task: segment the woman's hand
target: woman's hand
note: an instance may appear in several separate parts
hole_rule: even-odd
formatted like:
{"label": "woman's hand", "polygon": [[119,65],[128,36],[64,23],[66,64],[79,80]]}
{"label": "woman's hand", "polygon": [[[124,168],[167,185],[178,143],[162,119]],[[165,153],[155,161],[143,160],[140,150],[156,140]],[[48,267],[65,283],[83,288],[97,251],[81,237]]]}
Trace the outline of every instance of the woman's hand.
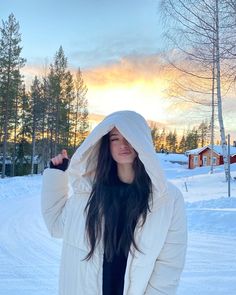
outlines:
{"label": "woman's hand", "polygon": [[68,153],[67,155],[67,150],[65,149],[63,149],[60,154],[59,154],[51,159],[50,164],[50,168],[58,169],[64,171],[68,168],[69,162]]}

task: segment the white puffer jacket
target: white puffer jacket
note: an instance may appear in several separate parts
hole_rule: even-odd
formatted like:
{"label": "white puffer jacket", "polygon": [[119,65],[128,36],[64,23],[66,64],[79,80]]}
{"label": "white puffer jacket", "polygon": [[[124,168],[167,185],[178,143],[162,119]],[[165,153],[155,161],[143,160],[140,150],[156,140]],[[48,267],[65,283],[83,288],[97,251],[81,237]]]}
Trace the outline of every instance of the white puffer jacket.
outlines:
{"label": "white puffer jacket", "polygon": [[[179,190],[173,185],[166,181],[153,146],[149,127],[143,117],[132,111],[121,111],[112,114],[104,119],[91,133],[75,153],[72,158],[67,172],[54,169],[46,169],[43,176],[42,199],[42,213],[49,231],[55,238],[63,238],[63,245],[60,270],[59,295],[102,295],[102,281],[103,247],[102,242],[98,245],[93,256],[89,261],[83,260],[89,250],[88,242],[85,232],[85,225],[86,217],[84,212],[91,190],[101,137],[116,127],[136,151],[152,181],[153,187],[153,204],[144,225],[140,227],[141,219],[135,229],[135,239],[140,252],[133,249],[129,253],[125,275],[124,290],[123,295],[175,295],[185,259],[187,239],[186,220],[183,197]],[[69,184],[73,193],[68,198]]]}

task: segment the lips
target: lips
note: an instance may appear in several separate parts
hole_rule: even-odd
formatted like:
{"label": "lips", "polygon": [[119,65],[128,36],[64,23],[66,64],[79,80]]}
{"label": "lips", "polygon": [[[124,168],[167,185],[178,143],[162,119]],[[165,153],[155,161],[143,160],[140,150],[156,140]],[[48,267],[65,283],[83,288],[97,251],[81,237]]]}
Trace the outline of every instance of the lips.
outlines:
{"label": "lips", "polygon": [[126,151],[126,152],[119,153],[119,155],[122,155],[120,156],[125,155],[130,155],[132,153],[130,151]]}

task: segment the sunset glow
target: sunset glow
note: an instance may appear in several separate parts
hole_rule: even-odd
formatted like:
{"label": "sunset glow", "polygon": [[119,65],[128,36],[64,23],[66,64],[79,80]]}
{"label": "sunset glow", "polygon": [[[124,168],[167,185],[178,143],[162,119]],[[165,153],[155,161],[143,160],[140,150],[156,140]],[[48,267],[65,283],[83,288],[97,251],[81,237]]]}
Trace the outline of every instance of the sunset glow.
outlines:
{"label": "sunset glow", "polygon": [[168,87],[168,79],[165,79],[161,73],[160,65],[158,65],[158,58],[143,58],[139,57],[138,64],[135,59],[123,60],[119,63],[109,66],[95,69],[84,72],[84,78],[89,90],[87,95],[89,102],[90,111],[101,113],[106,115],[107,114],[117,110],[126,109],[134,110],[141,113],[148,119],[165,122],[167,117],[168,108],[170,107],[171,102],[165,98],[165,92]]}
{"label": "sunset glow", "polygon": [[[88,69],[82,70],[84,81],[88,88],[87,98],[89,105],[89,112],[91,113],[105,116],[115,111],[127,109],[136,111],[142,114],[148,120],[152,120],[160,123],[160,126],[166,126],[166,128],[172,130],[176,129],[179,134],[193,126],[199,125],[201,121],[206,119],[210,120],[210,107],[206,108],[205,114],[201,109],[201,106],[184,101],[171,99],[168,95],[169,90],[173,91],[173,84],[178,75],[176,71],[166,68],[162,63],[157,55],[155,56],[131,57],[123,59],[119,62],[101,67],[96,67]],[[26,66],[23,70],[26,82],[29,86],[36,73],[40,77],[46,76],[46,67],[41,65],[40,67]],[[225,117],[226,126],[232,129],[231,133],[234,134],[234,125],[231,118],[234,116],[235,104],[234,100],[226,98],[223,103],[226,112],[232,115]],[[73,73],[77,69],[71,69]]]}
{"label": "sunset glow", "polygon": [[[190,100],[195,94],[189,99],[186,94],[186,89],[195,87],[196,82],[194,78],[187,77],[168,64],[169,59],[179,63],[180,68],[186,68],[191,70],[192,66],[188,61],[184,63],[182,56],[175,48],[166,48],[163,37],[164,25],[158,9],[159,1],[128,1],[122,0],[117,3],[113,1],[101,1],[100,6],[94,1],[71,1],[58,4],[56,0],[48,1],[42,0],[40,6],[34,1],[4,1],[0,0],[2,17],[5,20],[12,11],[19,22],[22,36],[22,56],[28,60],[22,71],[28,90],[36,74],[40,78],[45,77],[59,47],[62,46],[68,61],[68,69],[74,74],[79,67],[81,69],[85,83],[88,88],[87,96],[89,104],[89,112],[95,114],[106,115],[116,110],[129,109],[139,112],[147,119],[159,122],[171,130],[175,129],[180,133],[187,129],[198,125],[204,120],[211,120],[211,110],[210,106],[203,107],[199,104],[193,104]],[[235,89],[222,86],[224,119],[226,131],[236,136],[235,127],[236,106]],[[207,85],[201,85],[195,99],[209,100],[204,95],[204,91]],[[218,126],[216,113],[216,132],[220,132]],[[172,95],[181,97],[182,99],[171,98]],[[180,83],[184,88],[177,87]]]}

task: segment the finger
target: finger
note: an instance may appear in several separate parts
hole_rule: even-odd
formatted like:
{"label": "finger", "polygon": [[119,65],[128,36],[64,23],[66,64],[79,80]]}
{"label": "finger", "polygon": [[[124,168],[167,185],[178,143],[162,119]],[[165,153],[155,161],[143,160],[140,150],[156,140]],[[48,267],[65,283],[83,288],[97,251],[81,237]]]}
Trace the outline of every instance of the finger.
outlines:
{"label": "finger", "polygon": [[55,165],[56,166],[62,163],[63,161],[62,155],[60,154],[55,157],[51,159],[51,160],[54,166]]}
{"label": "finger", "polygon": [[61,152],[62,157],[64,160],[64,158],[68,159],[68,156],[66,148],[65,150],[64,148]]}
{"label": "finger", "polygon": [[58,154],[56,158],[57,158],[58,164],[61,164],[63,161],[63,156],[60,154]]}
{"label": "finger", "polygon": [[51,159],[51,161],[55,167],[57,165],[56,162],[56,158],[55,157]]}
{"label": "finger", "polygon": [[53,158],[52,161],[53,165],[57,166],[58,164],[59,166],[60,162],[57,156]]}

